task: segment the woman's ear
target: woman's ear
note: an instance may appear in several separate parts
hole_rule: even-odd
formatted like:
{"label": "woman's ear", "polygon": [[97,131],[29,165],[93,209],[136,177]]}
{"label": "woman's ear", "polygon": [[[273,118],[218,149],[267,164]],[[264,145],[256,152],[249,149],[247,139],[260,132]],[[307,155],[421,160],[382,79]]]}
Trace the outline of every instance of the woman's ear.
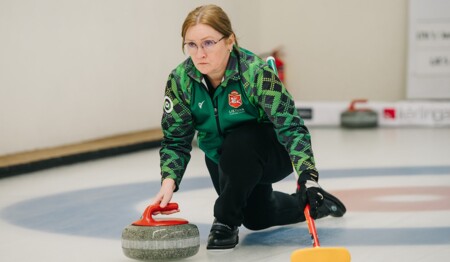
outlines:
{"label": "woman's ear", "polygon": [[231,34],[229,38],[227,40],[228,49],[231,50],[233,49],[233,45],[235,44],[235,35],[233,34]]}

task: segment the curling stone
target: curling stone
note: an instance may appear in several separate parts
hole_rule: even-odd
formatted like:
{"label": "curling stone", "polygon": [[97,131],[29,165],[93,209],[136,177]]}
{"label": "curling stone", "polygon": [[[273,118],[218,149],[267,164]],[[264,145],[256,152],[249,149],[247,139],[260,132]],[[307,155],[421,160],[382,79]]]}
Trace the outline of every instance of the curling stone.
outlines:
{"label": "curling stone", "polygon": [[341,122],[341,126],[348,128],[369,128],[378,126],[378,113],[368,108],[356,109],[355,106],[356,103],[364,103],[368,100],[353,100],[350,105],[348,109],[341,114],[340,118]]}
{"label": "curling stone", "polygon": [[178,209],[178,203],[169,203],[164,209],[157,205],[151,205],[146,208],[140,220],[136,221],[124,229],[122,233],[122,248],[125,255],[130,258],[138,260],[147,261],[157,260],[176,259],[186,258],[195,255],[199,250],[200,242],[199,231],[196,225],[190,224],[187,220],[178,218],[166,219],[154,219],[152,216],[154,212],[176,210]]}

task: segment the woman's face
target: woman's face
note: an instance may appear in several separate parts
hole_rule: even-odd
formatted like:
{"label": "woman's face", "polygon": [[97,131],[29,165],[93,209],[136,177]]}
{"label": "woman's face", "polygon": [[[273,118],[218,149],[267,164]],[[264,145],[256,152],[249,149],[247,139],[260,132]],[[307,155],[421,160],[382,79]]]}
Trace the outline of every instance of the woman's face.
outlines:
{"label": "woman's face", "polygon": [[204,24],[198,24],[191,27],[186,31],[185,40],[185,50],[190,56],[196,68],[203,74],[213,77],[223,77],[228,61],[229,55],[234,43],[233,37],[227,38],[223,38],[223,35],[209,26]]}

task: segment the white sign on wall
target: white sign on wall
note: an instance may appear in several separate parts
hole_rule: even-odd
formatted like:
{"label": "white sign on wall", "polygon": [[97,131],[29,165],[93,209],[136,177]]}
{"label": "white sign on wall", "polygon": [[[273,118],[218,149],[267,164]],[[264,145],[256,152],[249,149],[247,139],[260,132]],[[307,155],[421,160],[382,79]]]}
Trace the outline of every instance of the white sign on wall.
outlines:
{"label": "white sign on wall", "polygon": [[410,0],[409,13],[409,36],[407,90],[407,97],[413,99],[427,98],[436,99],[450,99],[450,0]]}

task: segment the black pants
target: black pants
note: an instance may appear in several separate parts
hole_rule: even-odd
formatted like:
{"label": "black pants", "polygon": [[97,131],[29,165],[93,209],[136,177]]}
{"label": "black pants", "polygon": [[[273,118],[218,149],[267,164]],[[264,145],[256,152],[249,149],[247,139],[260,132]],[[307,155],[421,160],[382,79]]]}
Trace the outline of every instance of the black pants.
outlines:
{"label": "black pants", "polygon": [[[288,153],[278,141],[272,125],[252,123],[241,126],[226,136],[221,151],[219,165],[206,157],[206,163],[216,191],[219,195],[214,206],[214,215],[220,222],[230,225],[238,226],[243,225],[249,229],[254,230],[264,229],[273,226],[290,224],[300,222],[305,220],[302,210],[300,210],[297,196],[275,191],[272,188],[272,184],[283,179],[293,172],[293,168]],[[295,189],[295,183],[292,188]]]}

